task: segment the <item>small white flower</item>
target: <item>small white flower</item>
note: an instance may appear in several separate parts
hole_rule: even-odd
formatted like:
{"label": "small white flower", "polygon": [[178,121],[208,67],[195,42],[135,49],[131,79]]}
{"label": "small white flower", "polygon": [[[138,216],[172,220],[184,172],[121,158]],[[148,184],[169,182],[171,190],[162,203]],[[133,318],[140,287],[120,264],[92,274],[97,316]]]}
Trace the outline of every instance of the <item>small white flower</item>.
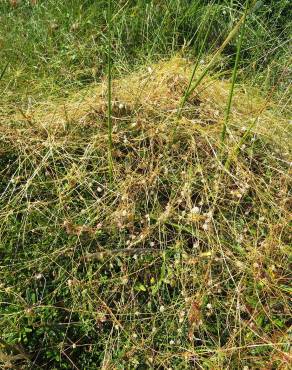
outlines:
{"label": "small white flower", "polygon": [[212,306],[209,302],[206,307],[210,310],[212,309]]}
{"label": "small white flower", "polygon": [[237,242],[240,243],[242,242],[244,238],[243,239],[243,235],[239,235],[237,239]]}
{"label": "small white flower", "polygon": [[75,343],[73,343],[72,346],[73,350],[74,349],[77,347]]}
{"label": "small white flower", "polygon": [[205,214],[209,217],[207,218],[212,218],[213,216],[213,211],[211,210],[209,211]]}
{"label": "small white flower", "polygon": [[67,284],[69,287],[72,286],[73,282],[71,279],[68,279]]}
{"label": "small white flower", "polygon": [[196,206],[195,206],[191,209],[191,213],[195,214],[199,214],[200,212],[200,208]]}
{"label": "small white flower", "polygon": [[209,228],[209,227],[208,223],[204,223],[202,227],[203,229],[203,230],[207,231]]}
{"label": "small white flower", "polygon": [[98,187],[97,190],[97,192],[102,192],[102,188],[100,187]]}
{"label": "small white flower", "polygon": [[185,313],[186,315],[185,311],[181,311],[179,314],[180,317],[185,317]]}
{"label": "small white flower", "polygon": [[236,268],[243,269],[244,268],[244,264],[240,261],[238,259],[235,263],[235,265],[238,267]]}
{"label": "small white flower", "polygon": [[174,340],[170,340],[169,344],[172,345],[176,344],[175,343],[175,341]]}
{"label": "small white flower", "polygon": [[132,336],[135,340],[137,338],[137,334],[135,333],[134,332]]}
{"label": "small white flower", "polygon": [[165,311],[165,307],[164,306],[160,306],[159,310],[160,312],[164,312]]}
{"label": "small white flower", "polygon": [[152,242],[150,242],[150,246],[153,247],[155,246],[155,244],[152,240]]}
{"label": "small white flower", "polygon": [[199,241],[198,240],[193,243],[193,248],[195,249],[199,248]]}
{"label": "small white flower", "polygon": [[148,73],[152,74],[151,73],[153,72],[153,70],[149,65],[147,69]]}

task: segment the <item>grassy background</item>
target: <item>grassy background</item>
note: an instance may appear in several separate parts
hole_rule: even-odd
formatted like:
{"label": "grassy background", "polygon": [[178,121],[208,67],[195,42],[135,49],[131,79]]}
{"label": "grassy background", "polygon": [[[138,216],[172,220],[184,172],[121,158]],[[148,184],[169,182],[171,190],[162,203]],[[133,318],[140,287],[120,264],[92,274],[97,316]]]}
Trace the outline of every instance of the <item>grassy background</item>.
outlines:
{"label": "grassy background", "polygon": [[[8,62],[8,67],[2,82],[2,98],[8,96],[17,101],[31,94],[34,98],[54,93],[64,95],[71,89],[75,89],[100,80],[105,73],[107,29],[106,12],[107,1],[84,1],[72,0],[57,2],[53,0],[39,1],[34,6],[27,0],[23,0],[15,7],[11,6],[9,1],[0,1],[0,57],[2,70]],[[184,46],[186,54],[196,57],[204,42],[203,51],[211,54],[222,42],[241,14],[242,8],[239,1],[166,0],[164,1],[113,1],[113,61],[115,74],[123,74],[142,64],[172,55]],[[248,75],[267,85],[276,77],[288,58],[287,45],[290,34],[291,10],[288,0],[257,1],[253,12],[248,20],[241,63]],[[218,68],[230,67],[234,58],[236,39],[225,50],[225,57]],[[210,33],[204,43],[206,32]],[[256,72],[260,72],[260,80]]]}
{"label": "grassy background", "polygon": [[[4,71],[1,79],[0,158],[0,277],[1,317],[0,360],[6,367],[62,369],[285,369],[289,366],[288,338],[289,332],[289,194],[289,151],[286,114],[289,110],[289,38],[291,31],[289,0],[258,1],[247,20],[238,72],[240,86],[236,86],[224,150],[220,145],[221,125],[224,117],[238,38],[231,42],[200,87],[188,98],[180,116],[173,116],[187,87],[194,61],[199,58],[202,69],[242,15],[244,6],[240,1],[167,0],[163,1],[113,1],[112,44],[113,77],[118,78],[113,87],[113,145],[114,181],[109,177],[106,88],[98,84],[107,80],[107,1],[42,1],[0,1],[0,70]],[[167,60],[178,53],[188,60],[175,59],[156,65],[152,62]],[[255,121],[260,122],[256,130],[246,130]],[[228,171],[222,167],[221,160],[230,164]]]}

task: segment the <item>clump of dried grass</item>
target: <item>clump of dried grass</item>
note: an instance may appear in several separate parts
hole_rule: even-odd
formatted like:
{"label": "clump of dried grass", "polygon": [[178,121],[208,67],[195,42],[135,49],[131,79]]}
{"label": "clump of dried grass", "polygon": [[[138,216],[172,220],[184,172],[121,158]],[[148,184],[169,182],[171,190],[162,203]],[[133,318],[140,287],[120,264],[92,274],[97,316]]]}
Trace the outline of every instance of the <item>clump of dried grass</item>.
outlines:
{"label": "clump of dried grass", "polygon": [[[283,366],[287,363],[288,309],[288,283],[289,163],[286,153],[289,148],[280,138],[287,134],[287,121],[276,113],[272,102],[268,102],[256,92],[238,86],[235,92],[225,153],[220,146],[220,138],[230,83],[210,76],[192,93],[178,118],[177,109],[191,73],[191,63],[179,57],[157,64],[113,82],[112,132],[113,184],[109,177],[107,154],[108,142],[107,127],[106,84],[101,84],[79,93],[65,101],[41,103],[30,111],[17,113],[1,120],[2,137],[1,224],[0,230],[4,262],[1,271],[3,284],[1,293],[9,305],[17,308],[11,321],[9,314],[4,315],[4,337],[11,338],[21,327],[29,327],[30,331],[20,339],[26,346],[40,364],[49,360],[36,343],[43,339],[62,356],[78,366],[80,354],[108,368],[129,363],[133,366],[176,367],[222,368]],[[38,327],[42,324],[47,328],[46,314],[55,324],[66,323],[66,334],[62,337],[57,329],[49,340]],[[247,127],[254,119],[258,122],[242,142]],[[221,163],[238,149],[230,158],[230,166],[227,170]],[[40,272],[44,278],[34,281]]]}

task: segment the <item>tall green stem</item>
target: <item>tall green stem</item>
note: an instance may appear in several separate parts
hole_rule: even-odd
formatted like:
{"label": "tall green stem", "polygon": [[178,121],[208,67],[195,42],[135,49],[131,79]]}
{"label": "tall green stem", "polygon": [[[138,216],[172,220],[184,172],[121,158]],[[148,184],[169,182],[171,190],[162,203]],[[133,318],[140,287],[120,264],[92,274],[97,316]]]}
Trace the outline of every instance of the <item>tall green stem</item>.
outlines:
{"label": "tall green stem", "polygon": [[113,175],[113,171],[112,148],[112,93],[112,0],[108,0],[107,16],[108,20],[108,63],[107,67],[108,71],[108,94],[107,98],[108,102],[107,116],[108,130],[108,161],[110,181],[112,183]]}
{"label": "tall green stem", "polygon": [[183,109],[187,99],[188,99],[189,95],[189,91],[193,82],[194,77],[198,67],[203,50],[205,46],[205,44],[209,35],[210,29],[211,29],[212,21],[210,20],[208,29],[206,33],[200,48],[199,51],[195,65],[193,69],[192,74],[190,79],[186,90],[182,98],[178,111],[178,117],[180,117],[182,109]]}
{"label": "tall green stem", "polygon": [[[214,66],[222,52],[232,39],[235,37],[239,30],[243,22],[245,22],[246,17],[247,13],[244,13],[244,14],[239,20],[232,30],[230,32],[224,41],[215,53],[208,64],[205,68],[201,73],[198,78],[195,82],[194,85],[189,88],[186,98],[187,99],[192,93],[200,84],[211,68]],[[247,6],[249,12],[252,9],[256,1],[257,0],[251,0],[251,3],[249,7]],[[249,2],[248,0],[247,5]]]}
{"label": "tall green stem", "polygon": [[237,45],[236,57],[232,76],[232,82],[229,94],[226,111],[221,136],[221,142],[223,146],[225,141],[226,135],[228,122],[230,114],[235,85],[240,57],[240,55],[242,44],[244,34],[246,18],[248,9],[248,2],[247,0],[244,14],[240,33],[239,38]]}

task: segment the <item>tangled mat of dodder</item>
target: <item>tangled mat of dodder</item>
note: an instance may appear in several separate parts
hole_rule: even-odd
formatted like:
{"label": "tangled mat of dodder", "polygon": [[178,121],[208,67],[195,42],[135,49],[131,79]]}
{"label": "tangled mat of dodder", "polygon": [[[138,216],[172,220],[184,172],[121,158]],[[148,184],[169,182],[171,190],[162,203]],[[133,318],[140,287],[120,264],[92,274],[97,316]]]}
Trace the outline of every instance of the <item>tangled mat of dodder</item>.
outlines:
{"label": "tangled mat of dodder", "polygon": [[221,146],[221,132],[231,82],[207,77],[189,97],[182,111],[178,115],[178,107],[191,75],[191,63],[181,58],[175,57],[113,82],[112,140],[113,178],[110,178],[107,122],[106,83],[91,87],[64,101],[43,102],[25,111],[3,114],[1,120],[0,238],[1,268],[1,345],[0,360],[6,367],[65,369],[287,369],[291,360],[288,350],[289,311],[288,253],[289,239],[289,121],[281,115],[272,101],[265,100],[258,92],[243,86],[236,87],[225,146]]}

